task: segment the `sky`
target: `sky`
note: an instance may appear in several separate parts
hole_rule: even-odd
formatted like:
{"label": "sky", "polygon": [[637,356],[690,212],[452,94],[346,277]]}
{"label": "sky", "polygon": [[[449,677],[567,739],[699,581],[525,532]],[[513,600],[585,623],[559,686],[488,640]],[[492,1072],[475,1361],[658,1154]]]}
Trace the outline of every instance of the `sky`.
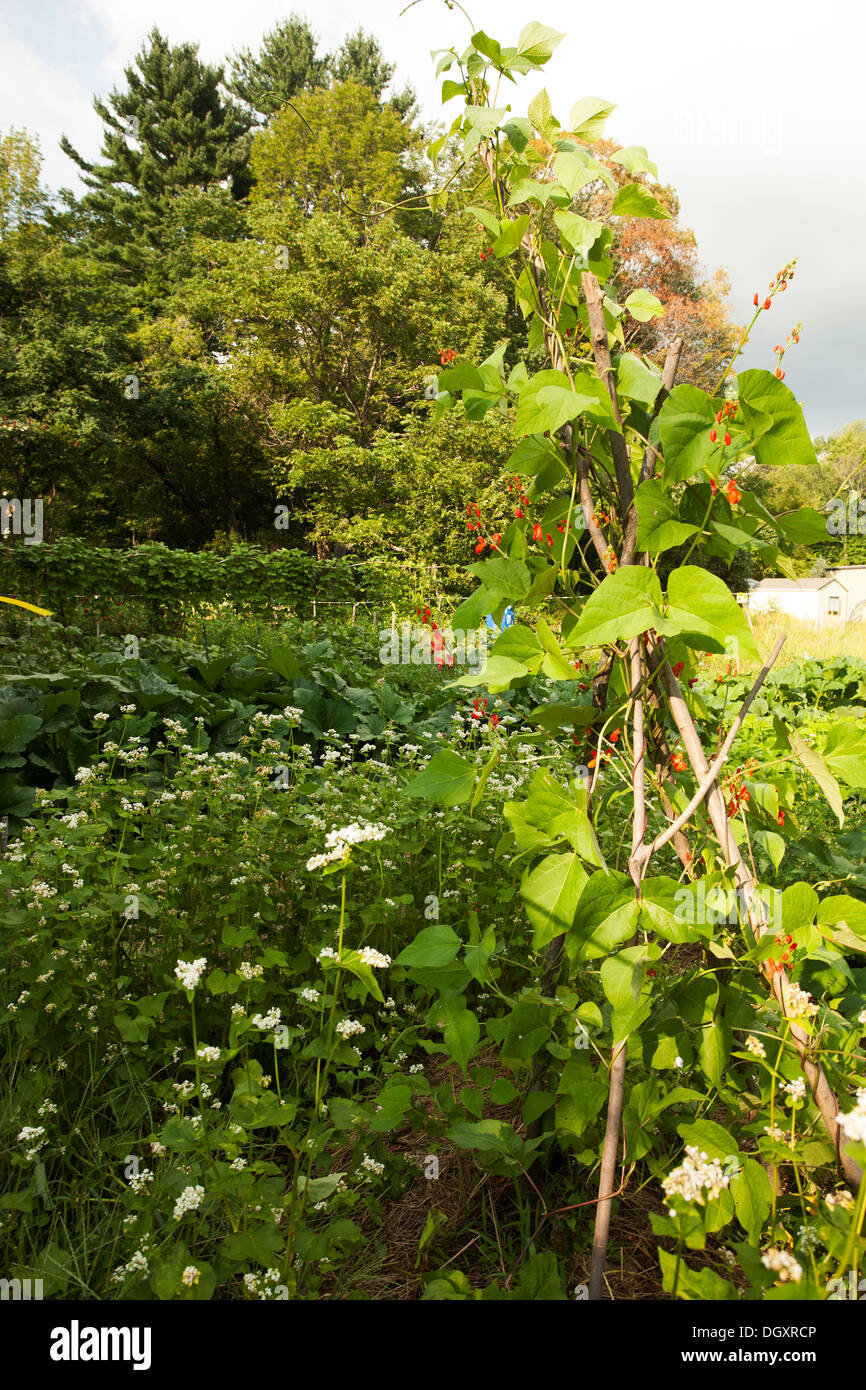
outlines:
{"label": "sky", "polygon": [[[702,261],[709,271],[723,265],[730,277],[733,319],[746,321],[755,290],[762,290],[790,257],[799,257],[796,277],[755,330],[741,365],[773,367],[772,347],[802,320],[801,343],[786,356],[786,382],[802,401],[812,435],[825,435],[866,413],[866,104],[863,98],[866,9],[861,0],[824,0],[823,4],[766,0],[670,0],[658,7],[639,0],[581,6],[567,0],[520,6],[513,0],[465,0],[474,26],[511,45],[530,16],[567,34],[543,75],[534,73],[509,90],[512,107],[519,114],[543,84],[563,122],[576,98],[593,94],[617,104],[606,133],[622,144],[643,144],[681,200],[680,222],[695,231]],[[248,0],[26,0],[0,0],[0,131],[23,126],[40,137],[47,186],[80,188],[75,167],[57,147],[63,133],[86,158],[99,155],[101,128],[91,99],[124,84],[123,73],[154,24],[174,42],[195,40],[205,61],[220,62],[243,46],[255,49],[264,33],[292,12],[306,13],[325,50],[333,51],[359,23],[378,37],[387,57],[397,64],[395,86],[411,81],[430,120],[443,114],[430,50],[465,45],[473,31],[464,15],[439,0],[420,0],[402,13],[407,0]],[[456,100],[444,109],[449,121],[458,109]]]}

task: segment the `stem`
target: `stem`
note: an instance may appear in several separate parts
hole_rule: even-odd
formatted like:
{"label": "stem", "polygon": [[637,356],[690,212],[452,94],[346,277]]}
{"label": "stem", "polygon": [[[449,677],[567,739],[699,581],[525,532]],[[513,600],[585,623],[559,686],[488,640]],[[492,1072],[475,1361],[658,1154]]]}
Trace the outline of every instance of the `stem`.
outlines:
{"label": "stem", "polygon": [[[619,1138],[624,1100],[627,1042],[626,1036],[615,1047],[610,1065],[608,1107],[599,1184],[599,1201],[597,1205],[588,1293],[592,1302],[602,1298]],[[632,851],[628,868],[639,897],[641,883],[641,854],[646,824],[645,758],[646,748],[642,686],[643,677],[640,639],[635,637],[629,646],[633,700],[633,792]]]}

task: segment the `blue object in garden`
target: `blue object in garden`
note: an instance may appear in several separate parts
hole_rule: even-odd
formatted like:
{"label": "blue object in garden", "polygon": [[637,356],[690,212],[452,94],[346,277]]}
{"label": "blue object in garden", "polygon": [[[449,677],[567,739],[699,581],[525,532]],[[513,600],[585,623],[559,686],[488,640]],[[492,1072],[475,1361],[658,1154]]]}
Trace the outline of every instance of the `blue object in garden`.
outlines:
{"label": "blue object in garden", "polygon": [[505,608],[502,620],[501,629],[495,622],[491,614],[486,615],[486,627],[494,632],[498,633],[515,624],[516,620],[513,607],[510,605]]}

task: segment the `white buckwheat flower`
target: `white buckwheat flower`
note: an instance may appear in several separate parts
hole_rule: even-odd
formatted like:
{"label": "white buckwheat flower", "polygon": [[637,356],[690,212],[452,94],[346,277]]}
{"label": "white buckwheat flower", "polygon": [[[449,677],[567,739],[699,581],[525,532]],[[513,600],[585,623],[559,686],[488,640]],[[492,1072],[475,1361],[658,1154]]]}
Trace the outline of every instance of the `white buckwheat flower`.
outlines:
{"label": "white buckwheat flower", "polygon": [[178,960],[174,974],[184,988],[191,990],[195,989],[200,982],[207,964],[206,958],[199,958],[192,962]]}
{"label": "white buckwheat flower", "polygon": [[371,967],[382,969],[390,967],[391,963],[391,957],[381,953],[370,947],[364,946],[359,953],[363,962]]}
{"label": "white buckwheat flower", "polygon": [[866,1143],[866,1092],[862,1098],[858,1098],[858,1103],[854,1109],[846,1113],[837,1113],[837,1125],[849,1141]]}
{"label": "white buckwheat flower", "polygon": [[174,1221],[180,1221],[187,1212],[197,1210],[205,1196],[205,1188],[200,1185],[188,1185],[181,1193],[174,1203]]}
{"label": "white buckwheat flower", "polygon": [[336,1024],[336,1030],[342,1039],[347,1040],[353,1036],[362,1034],[366,1032],[366,1027],[356,1020],[348,1019],[344,1019]]}
{"label": "white buckwheat flower", "polygon": [[751,1034],[746,1040],[745,1046],[748,1051],[758,1058],[764,1059],[767,1055],[763,1044],[759,1039]]}
{"label": "white buckwheat flower", "polygon": [[268,1031],[276,1029],[280,1025],[281,1011],[279,1008],[272,1008],[265,1015],[257,1014],[253,1016],[251,1021],[253,1026],[258,1028],[263,1031]]}
{"label": "white buckwheat flower", "polygon": [[723,1170],[718,1159],[709,1160],[707,1154],[694,1146],[686,1146],[686,1158],[681,1165],[672,1171],[662,1183],[663,1190],[668,1197],[678,1194],[686,1200],[700,1203],[716,1198],[729,1184],[729,1177]]}
{"label": "white buckwheat flower", "polygon": [[778,1275],[778,1282],[799,1282],[802,1278],[803,1272],[801,1267],[791,1254],[784,1250],[775,1248],[771,1248],[761,1256],[761,1263],[769,1270]]}
{"label": "white buckwheat flower", "polygon": [[787,1016],[797,1019],[809,1018],[817,1014],[819,1006],[812,998],[810,993],[803,991],[796,983],[786,982],[784,996]]}
{"label": "white buckwheat flower", "polygon": [[789,1098],[786,1103],[789,1105],[794,1105],[804,1100],[806,1096],[806,1082],[801,1076],[789,1082],[783,1087]]}

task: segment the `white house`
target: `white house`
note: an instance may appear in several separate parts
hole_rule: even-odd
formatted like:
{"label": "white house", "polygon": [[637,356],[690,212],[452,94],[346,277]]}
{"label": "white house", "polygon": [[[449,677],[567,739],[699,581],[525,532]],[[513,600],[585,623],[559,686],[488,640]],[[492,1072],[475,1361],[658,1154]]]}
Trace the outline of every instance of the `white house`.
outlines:
{"label": "white house", "polygon": [[[818,578],[804,578],[796,580],[781,578],[768,578],[761,581],[740,597],[749,613],[776,611],[788,614],[799,621],[810,624],[817,629],[842,624],[849,620],[849,596],[847,588],[836,576],[836,572]],[[866,600],[866,567],[864,567],[864,600]]]}
{"label": "white house", "polygon": [[847,589],[848,603],[846,621],[850,622],[866,620],[866,565],[851,565],[828,568],[825,577],[838,580]]}

